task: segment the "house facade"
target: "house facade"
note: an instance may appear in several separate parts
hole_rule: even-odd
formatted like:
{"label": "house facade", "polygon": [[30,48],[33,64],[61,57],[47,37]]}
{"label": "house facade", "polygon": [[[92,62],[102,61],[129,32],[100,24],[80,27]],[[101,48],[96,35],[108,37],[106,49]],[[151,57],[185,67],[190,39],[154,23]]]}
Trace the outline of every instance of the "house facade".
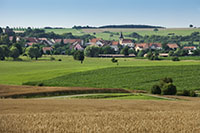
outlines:
{"label": "house facade", "polygon": [[124,39],[123,33],[121,32],[119,39],[119,44],[123,46],[123,47],[128,46],[133,48],[134,46],[134,44],[132,40],[130,39]]}

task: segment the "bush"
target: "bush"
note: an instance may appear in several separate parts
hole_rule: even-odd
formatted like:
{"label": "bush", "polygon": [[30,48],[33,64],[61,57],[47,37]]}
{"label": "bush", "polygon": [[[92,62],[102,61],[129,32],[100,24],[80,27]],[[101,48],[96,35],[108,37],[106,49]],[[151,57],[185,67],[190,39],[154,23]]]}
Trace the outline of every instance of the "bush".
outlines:
{"label": "bush", "polygon": [[177,57],[172,57],[172,61],[179,61],[181,60]]}
{"label": "bush", "polygon": [[44,84],[40,82],[40,83],[37,84],[37,86],[44,86]]}
{"label": "bush", "polygon": [[151,93],[154,94],[161,94],[161,90],[159,85],[154,85],[151,89]]}
{"label": "bush", "polygon": [[193,97],[197,97],[197,95],[195,91],[194,90],[190,90],[190,95],[188,96]]}
{"label": "bush", "polygon": [[183,90],[182,95],[183,96],[190,96],[190,91],[188,90]]}
{"label": "bush", "polygon": [[160,84],[161,88],[166,84],[170,83],[174,83],[173,82],[172,78],[166,77],[161,79],[160,80]]}
{"label": "bush", "polygon": [[62,61],[62,59],[58,59],[58,61]]}
{"label": "bush", "polygon": [[163,94],[166,95],[175,95],[177,92],[176,86],[175,86],[171,83],[166,83],[168,84],[164,84],[163,89]]}
{"label": "bush", "polygon": [[50,57],[51,62],[52,61],[56,59],[54,57]]}
{"label": "bush", "polygon": [[197,95],[194,90],[184,90],[182,91],[177,93],[177,95],[181,96],[185,96],[196,97]]}
{"label": "bush", "polygon": [[13,60],[15,61],[22,61],[24,60],[20,58],[16,58],[16,59]]}

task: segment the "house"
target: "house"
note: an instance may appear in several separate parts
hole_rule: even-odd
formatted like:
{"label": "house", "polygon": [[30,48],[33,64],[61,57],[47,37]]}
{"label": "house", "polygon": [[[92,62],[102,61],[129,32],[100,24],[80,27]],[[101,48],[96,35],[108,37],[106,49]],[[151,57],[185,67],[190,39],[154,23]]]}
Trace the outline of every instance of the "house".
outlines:
{"label": "house", "polygon": [[83,45],[83,40],[79,39],[63,39],[64,44],[73,44],[77,42],[78,43],[81,45]]}
{"label": "house", "polygon": [[90,39],[88,45],[94,45],[100,47],[101,47],[105,45],[104,43],[105,43],[103,39],[99,38],[92,38],[94,39]]}
{"label": "house", "polygon": [[26,38],[24,39],[28,42],[32,42],[37,43],[40,41],[36,38],[34,37],[28,37],[30,38]]}
{"label": "house", "polygon": [[42,50],[44,51],[42,52],[46,54],[48,50],[49,51],[53,51],[53,48],[51,47],[43,47]]}
{"label": "house", "polygon": [[[72,44],[77,42],[81,44],[82,46],[84,44],[83,40],[79,39],[63,39],[63,43],[66,44]],[[57,43],[61,43],[62,39],[55,39],[50,41],[53,41],[51,42]]]}
{"label": "house", "polygon": [[117,41],[112,41],[110,47],[113,48],[115,52],[119,51],[119,46],[118,48],[119,42]]}
{"label": "house", "polygon": [[150,49],[157,50],[161,50],[162,48],[162,44],[160,43],[150,43],[149,45]]}
{"label": "house", "polygon": [[162,57],[168,57],[170,55],[167,53],[159,53],[159,56]]}
{"label": "house", "polygon": [[36,44],[37,43],[29,42],[25,44],[25,47],[28,47],[34,45],[32,44]]}
{"label": "house", "polygon": [[85,49],[82,47],[83,46],[78,43],[76,44],[75,45],[73,48],[75,50],[83,51]]}
{"label": "house", "polygon": [[139,51],[148,49],[149,48],[149,44],[147,43],[139,43],[141,44],[136,44],[135,47],[135,51]]}
{"label": "house", "polygon": [[185,50],[191,50],[192,51],[198,49],[194,46],[186,46],[182,48]]}
{"label": "house", "polygon": [[123,33],[121,32],[119,39],[119,43],[120,45],[125,46],[134,47],[134,44],[132,40],[130,39],[124,39]]}
{"label": "house", "polygon": [[186,46],[182,48],[185,50],[188,50],[188,54],[191,55],[194,53],[192,52],[198,48],[194,46]]}
{"label": "house", "polygon": [[171,49],[175,50],[176,49],[180,47],[176,44],[167,44],[167,46]]}

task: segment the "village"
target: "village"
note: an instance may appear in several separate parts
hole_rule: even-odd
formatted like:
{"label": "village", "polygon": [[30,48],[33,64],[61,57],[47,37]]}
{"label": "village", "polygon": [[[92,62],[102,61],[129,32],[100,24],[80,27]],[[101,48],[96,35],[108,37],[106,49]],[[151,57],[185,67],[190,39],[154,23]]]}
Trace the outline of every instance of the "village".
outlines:
{"label": "village", "polygon": [[[140,51],[146,51],[150,50],[155,51],[162,51],[160,52],[159,52],[159,56],[164,57],[168,57],[170,53],[162,53],[163,48],[162,43],[134,43],[133,40],[129,39],[125,39],[122,32],[121,33],[119,37],[119,41],[113,41],[105,40],[101,38],[95,38],[89,39],[88,43],[83,41],[85,40],[77,39],[58,39],[46,38],[26,37],[22,38],[20,37],[16,37],[16,40],[19,41],[22,39],[26,40],[25,41],[25,47],[29,47],[34,45],[37,44],[42,45],[42,49],[44,54],[54,53],[55,47],[56,44],[69,45],[69,49],[72,50],[78,50],[83,51],[86,47],[93,46],[100,48],[105,47],[110,47],[115,52],[103,54],[99,54],[99,57],[124,57],[126,56],[124,54],[120,53],[120,50],[125,47],[127,47],[131,50],[136,52],[129,53],[126,57],[133,57],[137,56],[136,53]],[[167,46],[170,50],[174,51],[178,49],[182,49],[188,52],[188,55],[192,55],[194,50],[198,49],[197,48],[196,46],[185,46],[181,48],[178,44],[174,43],[168,43]],[[66,50],[64,49],[60,54],[64,55],[66,54]],[[10,36],[9,39],[12,43],[13,39],[13,36]],[[144,54],[145,57],[148,54]]]}

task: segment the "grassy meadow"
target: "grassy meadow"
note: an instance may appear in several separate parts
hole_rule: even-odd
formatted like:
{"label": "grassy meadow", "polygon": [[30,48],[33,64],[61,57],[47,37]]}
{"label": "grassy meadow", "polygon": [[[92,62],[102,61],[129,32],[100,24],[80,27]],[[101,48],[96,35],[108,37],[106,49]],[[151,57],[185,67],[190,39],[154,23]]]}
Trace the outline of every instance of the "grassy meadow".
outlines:
{"label": "grassy meadow", "polygon": [[[132,34],[130,33],[135,32],[143,36],[148,35],[155,35],[166,36],[170,33],[174,33],[176,35],[180,35],[184,36],[189,35],[194,32],[200,32],[200,28],[174,28],[158,29],[160,30],[156,32],[152,30],[155,30],[153,29],[140,29],[134,28],[122,29],[118,28],[110,29],[82,29],[78,30],[70,28],[66,28],[62,29],[45,29],[46,32],[53,32],[57,34],[69,33],[70,32],[74,35],[79,35],[90,34],[96,36],[97,38],[101,38],[107,40],[117,40],[119,39],[119,35],[114,34],[111,38],[110,35],[110,33],[104,33],[105,31],[109,31],[114,33],[118,33],[123,32],[124,34],[125,35]],[[96,33],[95,35],[92,33]]]}
{"label": "grassy meadow", "polygon": [[162,98],[156,97],[140,94],[124,93],[111,93],[107,94],[94,94],[83,96],[78,96],[70,97],[70,99],[98,99],[113,100],[125,100],[129,99],[130,101],[130,99],[135,100],[165,100]]}
{"label": "grassy meadow", "polygon": [[[152,85],[158,83],[159,78],[170,77],[174,79],[174,84],[177,85],[178,89],[199,89],[200,84],[199,80],[200,68],[200,62],[197,60],[174,62],[169,60],[155,61],[143,60],[131,58],[119,58],[119,65],[112,63],[110,58],[86,58],[82,65],[79,61],[75,61],[71,56],[55,56],[56,61],[50,61],[50,55],[42,58],[37,61],[33,60],[23,57],[24,61],[0,61],[0,84],[18,85],[22,85],[23,83],[32,82],[34,83],[41,82],[48,86],[68,86],[85,87],[108,88],[116,88],[133,89],[137,89],[148,90]],[[58,59],[62,59],[62,62],[57,61]]]}

